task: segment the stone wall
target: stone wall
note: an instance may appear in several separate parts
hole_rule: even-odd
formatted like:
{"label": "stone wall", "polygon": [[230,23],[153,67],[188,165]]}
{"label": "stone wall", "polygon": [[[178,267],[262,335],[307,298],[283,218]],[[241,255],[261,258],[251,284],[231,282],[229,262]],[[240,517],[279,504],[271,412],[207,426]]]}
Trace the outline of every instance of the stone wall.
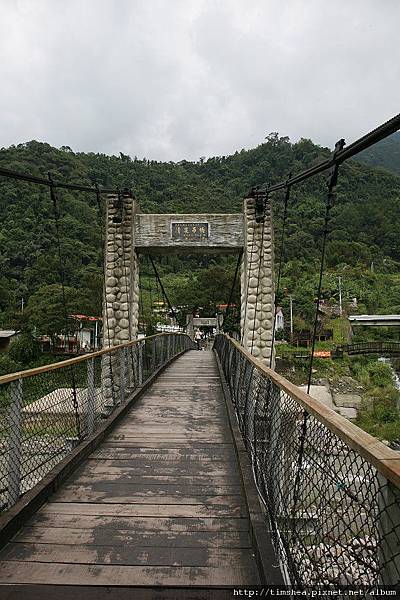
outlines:
{"label": "stone wall", "polygon": [[251,354],[260,359],[269,367],[272,344],[272,339],[274,304],[273,265],[273,236],[271,206],[267,205],[264,223],[255,223],[255,206],[254,199],[250,198],[244,200],[244,250],[241,274],[241,322],[242,344]]}
{"label": "stone wall", "polygon": [[137,209],[137,204],[133,197],[126,195],[121,196],[122,207],[118,207],[118,196],[110,195],[107,200],[106,229],[105,272],[106,273],[105,300],[103,310],[103,348],[124,343],[137,337],[139,306],[139,268],[134,239],[134,220]]}

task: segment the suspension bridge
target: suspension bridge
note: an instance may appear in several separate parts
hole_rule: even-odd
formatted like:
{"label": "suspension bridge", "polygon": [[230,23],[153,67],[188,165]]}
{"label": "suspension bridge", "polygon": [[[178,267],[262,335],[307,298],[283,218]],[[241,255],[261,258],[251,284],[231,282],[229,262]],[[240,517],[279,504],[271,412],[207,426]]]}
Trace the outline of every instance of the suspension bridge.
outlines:
{"label": "suspension bridge", "polygon": [[[312,348],[309,359],[308,392],[311,382],[326,245],[340,164],[400,128],[400,114],[349,146],[340,139],[330,159],[275,185],[254,186],[244,200],[242,214],[143,214],[131,191],[84,187],[0,169],[0,175],[49,187],[59,247],[59,190],[66,189],[96,194],[99,205],[105,195],[103,350],[49,365],[0,377],[0,585],[3,598],[25,598],[110,597],[165,598],[195,598],[232,598],[232,589],[256,586],[293,586],[308,594],[329,585],[370,590],[379,585],[397,586],[400,576],[400,455],[282,377],[274,369],[275,309],[284,258],[286,216],[292,188],[322,172],[329,175]],[[153,258],[174,253],[237,255],[236,276],[241,282],[241,336],[237,341],[226,332],[216,335],[212,351],[198,352],[191,337],[184,333],[160,334],[139,339],[140,305],[140,257],[147,256],[167,305],[174,311]],[[274,268],[272,198],[275,191],[285,190],[279,264]],[[60,249],[60,276],[63,284],[63,261]]]}

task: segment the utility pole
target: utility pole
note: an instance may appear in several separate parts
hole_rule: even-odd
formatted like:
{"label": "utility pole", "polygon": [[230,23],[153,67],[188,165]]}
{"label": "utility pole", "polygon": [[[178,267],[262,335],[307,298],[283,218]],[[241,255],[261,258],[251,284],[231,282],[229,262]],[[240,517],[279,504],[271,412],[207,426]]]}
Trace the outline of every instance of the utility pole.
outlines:
{"label": "utility pole", "polygon": [[24,299],[22,296],[21,303],[21,313],[25,312],[24,311],[24,307],[25,301],[24,303]]}
{"label": "utility pole", "polygon": [[293,300],[291,295],[289,296],[290,306],[290,336],[292,342],[293,336]]}
{"label": "utility pole", "polygon": [[341,317],[343,312],[342,307],[342,281],[341,276],[338,276],[339,292],[339,311]]}

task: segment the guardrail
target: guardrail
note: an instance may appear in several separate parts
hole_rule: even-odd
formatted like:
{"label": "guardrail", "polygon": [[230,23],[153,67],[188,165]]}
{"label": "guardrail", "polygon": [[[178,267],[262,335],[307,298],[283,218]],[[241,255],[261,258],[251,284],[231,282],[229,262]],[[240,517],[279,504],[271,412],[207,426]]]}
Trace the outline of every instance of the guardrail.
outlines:
{"label": "guardrail", "polygon": [[337,346],[334,351],[334,356],[339,357],[346,353],[350,355],[373,354],[378,354],[380,353],[388,355],[400,355],[400,342],[392,341],[370,341],[368,342],[358,342],[351,344],[346,344]]}
{"label": "guardrail", "polygon": [[186,334],[159,334],[102,350],[76,358],[0,377],[0,509],[4,510],[14,505],[21,495],[33,487],[79,443],[90,436],[104,419],[110,416],[115,408],[129,401],[130,395],[148,379],[155,371],[180,352],[193,347],[191,339]]}
{"label": "guardrail", "polygon": [[251,459],[256,483],[267,513],[274,544],[289,582],[304,588],[320,585],[349,586],[375,586],[380,584],[397,585],[400,579],[400,455],[313,398],[254,358],[237,342],[225,335],[217,335],[214,346],[222,367],[246,447]]}

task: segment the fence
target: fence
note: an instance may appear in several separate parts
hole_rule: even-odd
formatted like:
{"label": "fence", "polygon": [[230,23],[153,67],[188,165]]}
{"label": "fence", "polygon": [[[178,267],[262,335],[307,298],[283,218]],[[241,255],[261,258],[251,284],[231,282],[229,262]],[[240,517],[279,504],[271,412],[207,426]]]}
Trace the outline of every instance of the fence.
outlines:
{"label": "fence", "polygon": [[220,360],[247,450],[250,456],[259,493],[265,505],[274,544],[290,582],[305,588],[316,585],[373,586],[380,584],[398,584],[400,579],[400,454],[395,452],[342,417],[313,399],[246,352],[237,342],[224,335],[217,335],[214,347]]}
{"label": "fence", "polygon": [[193,343],[186,334],[160,334],[106,349],[77,358],[34,369],[0,377],[0,506],[2,510],[9,508],[27,491],[37,483],[78,444],[92,434],[100,423],[111,414],[116,407],[127,402],[133,391],[143,384],[156,370],[180,352],[193,347]]}
{"label": "fence", "polygon": [[343,352],[350,355],[373,354],[400,355],[400,342],[392,341],[376,341],[362,342],[358,342],[351,344],[340,345],[335,348],[334,355],[338,357],[343,356]]}

